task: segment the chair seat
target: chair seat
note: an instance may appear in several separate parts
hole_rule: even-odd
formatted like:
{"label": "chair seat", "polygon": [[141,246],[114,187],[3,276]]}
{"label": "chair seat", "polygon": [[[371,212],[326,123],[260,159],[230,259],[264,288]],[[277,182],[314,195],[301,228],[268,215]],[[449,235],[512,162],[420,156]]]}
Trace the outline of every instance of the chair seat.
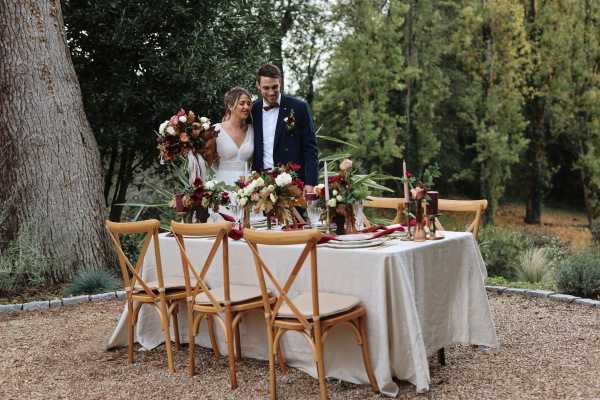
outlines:
{"label": "chair seat", "polygon": [[[351,309],[360,304],[360,300],[352,296],[330,293],[320,292],[318,293],[320,317],[324,317],[342,313]],[[312,292],[306,292],[290,300],[296,306],[302,315],[308,318],[312,318]],[[284,302],[278,312],[277,316],[283,318],[295,318],[295,315],[286,302]]]}
{"label": "chair seat", "polygon": [[[185,281],[183,277],[170,277],[164,279],[165,290],[174,289],[185,289]],[[159,288],[158,280],[153,280],[151,281],[145,281],[146,285],[151,289],[156,290]],[[135,284],[134,291],[139,292],[144,291],[143,287],[138,283]],[[191,279],[191,284],[193,287],[196,283],[196,279]]]}
{"label": "chair seat", "polygon": [[[239,285],[230,285],[230,300],[232,304],[260,298],[261,296],[260,287]],[[213,296],[220,304],[224,304],[224,287],[221,286],[210,290],[210,291]],[[205,293],[201,293],[196,296],[196,304],[212,304],[208,297]]]}

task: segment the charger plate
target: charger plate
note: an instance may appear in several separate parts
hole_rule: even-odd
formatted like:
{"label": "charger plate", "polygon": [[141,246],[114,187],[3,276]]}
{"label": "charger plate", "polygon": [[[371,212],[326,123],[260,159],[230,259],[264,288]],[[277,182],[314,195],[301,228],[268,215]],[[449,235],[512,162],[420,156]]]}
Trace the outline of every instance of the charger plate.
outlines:
{"label": "charger plate", "polygon": [[330,241],[324,244],[324,246],[334,248],[343,249],[364,248],[376,246],[383,244],[387,240],[384,238],[378,238],[365,242],[337,242],[333,243]]}

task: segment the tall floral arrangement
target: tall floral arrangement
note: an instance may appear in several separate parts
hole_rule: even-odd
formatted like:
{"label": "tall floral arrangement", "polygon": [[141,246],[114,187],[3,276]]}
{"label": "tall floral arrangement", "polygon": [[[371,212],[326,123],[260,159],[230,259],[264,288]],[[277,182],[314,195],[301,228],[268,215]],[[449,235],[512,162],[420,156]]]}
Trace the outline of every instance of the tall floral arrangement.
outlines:
{"label": "tall floral arrangement", "polygon": [[196,178],[192,185],[177,193],[170,199],[169,206],[179,213],[186,213],[186,218],[188,222],[192,222],[194,212],[196,212],[196,219],[200,222],[205,222],[208,215],[207,210],[211,209],[215,212],[219,212],[219,207],[229,205],[230,199],[226,184],[220,181],[212,180],[205,182],[200,178]]}
{"label": "tall floral arrangement", "polygon": [[272,218],[276,218],[280,223],[287,224],[294,222],[292,207],[302,198],[304,183],[298,176],[297,172],[301,167],[296,164],[290,163],[266,171],[260,172],[254,171],[247,177],[237,182],[239,188],[237,194],[241,205],[245,207],[247,211],[253,210],[254,212],[263,213],[267,216],[267,223],[270,225]]}

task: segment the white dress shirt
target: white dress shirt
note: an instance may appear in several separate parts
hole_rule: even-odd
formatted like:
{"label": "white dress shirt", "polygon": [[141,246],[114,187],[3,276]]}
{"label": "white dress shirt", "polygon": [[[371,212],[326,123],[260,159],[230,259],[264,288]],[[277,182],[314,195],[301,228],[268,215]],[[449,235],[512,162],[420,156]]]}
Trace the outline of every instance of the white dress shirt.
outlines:
{"label": "white dress shirt", "polygon": [[[269,109],[268,111],[262,110],[262,119],[263,141],[263,165],[264,169],[274,168],[274,164],[273,157],[275,133],[280,107]],[[281,93],[280,93],[277,100],[278,104],[281,104]],[[263,100],[263,107],[268,105],[266,101]]]}

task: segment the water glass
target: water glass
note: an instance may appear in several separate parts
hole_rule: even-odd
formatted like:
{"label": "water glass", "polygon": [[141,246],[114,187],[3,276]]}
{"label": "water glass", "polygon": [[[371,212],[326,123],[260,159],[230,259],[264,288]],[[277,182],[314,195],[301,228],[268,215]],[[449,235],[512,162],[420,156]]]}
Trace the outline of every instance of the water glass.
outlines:
{"label": "water glass", "polygon": [[318,200],[307,200],[307,213],[309,221],[311,227],[315,227],[319,225],[320,223],[321,216],[322,212],[322,208],[318,206]]}

